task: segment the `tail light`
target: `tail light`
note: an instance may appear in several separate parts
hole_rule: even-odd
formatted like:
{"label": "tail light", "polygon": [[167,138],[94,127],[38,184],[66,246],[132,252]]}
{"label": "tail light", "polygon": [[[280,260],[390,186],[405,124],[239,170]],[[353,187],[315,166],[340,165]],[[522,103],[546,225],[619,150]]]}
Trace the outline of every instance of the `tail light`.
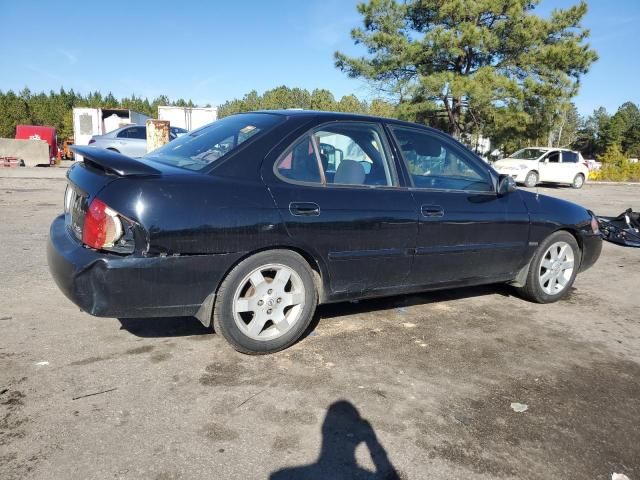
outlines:
{"label": "tail light", "polygon": [[123,226],[117,212],[108,207],[105,203],[95,197],[89,207],[85,215],[82,233],[82,242],[91,248],[100,249],[107,247],[113,247],[123,234]]}
{"label": "tail light", "polygon": [[88,143],[89,145],[95,143],[96,141],[95,139],[91,138]]}

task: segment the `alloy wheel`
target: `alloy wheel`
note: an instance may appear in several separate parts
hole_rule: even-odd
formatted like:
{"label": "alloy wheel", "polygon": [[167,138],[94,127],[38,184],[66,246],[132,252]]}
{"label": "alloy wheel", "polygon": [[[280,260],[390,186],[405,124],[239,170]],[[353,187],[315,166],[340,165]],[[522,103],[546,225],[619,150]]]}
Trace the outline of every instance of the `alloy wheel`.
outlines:
{"label": "alloy wheel", "polygon": [[526,175],[525,180],[525,186],[532,188],[533,187],[538,183],[538,175],[534,172],[530,172]]}
{"label": "alloy wheel", "polygon": [[254,270],[244,277],[235,291],[233,299],[233,317],[238,328],[247,336],[255,340],[264,341],[272,340],[286,334],[299,320],[303,311],[305,299],[305,288],[300,276],[290,267],[280,264],[266,264]]}
{"label": "alloy wheel", "polygon": [[543,257],[540,265],[538,277],[539,283],[543,291],[549,295],[556,295],[560,293],[564,290],[571,280],[575,264],[574,253],[572,247],[566,242],[560,241],[553,244],[548,248]]}
{"label": "alloy wheel", "polygon": [[584,182],[584,178],[582,175],[578,174],[574,179],[573,183],[573,187],[577,189],[582,187]]}

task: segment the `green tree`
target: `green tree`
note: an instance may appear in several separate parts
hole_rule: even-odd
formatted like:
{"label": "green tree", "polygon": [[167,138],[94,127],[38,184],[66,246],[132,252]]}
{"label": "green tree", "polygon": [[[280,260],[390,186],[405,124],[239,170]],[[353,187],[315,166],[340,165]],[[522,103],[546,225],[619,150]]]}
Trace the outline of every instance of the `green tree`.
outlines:
{"label": "green tree", "polygon": [[554,147],[568,147],[575,143],[578,137],[578,131],[580,127],[580,117],[574,103],[565,103],[561,104],[555,115],[555,121],[549,135],[549,146]]}
{"label": "green tree", "polygon": [[408,0],[401,3],[396,0],[370,0],[357,6],[363,18],[363,27],[354,29],[351,34],[356,44],[364,45],[368,53],[361,57],[351,57],[339,52],[335,54],[336,66],[350,76],[366,79],[387,92],[395,93],[401,103],[415,104],[416,108],[404,108],[400,110],[419,122],[427,119],[440,121],[444,113],[447,130],[458,138],[484,127],[507,140],[513,134],[513,125],[501,121],[516,118],[527,126],[521,133],[543,138],[554,123],[557,107],[576,93],[579,79],[598,57],[586,42],[589,34],[580,23],[588,9],[585,1],[566,9],[555,9],[547,20],[532,12],[541,0]]}
{"label": "green tree", "polygon": [[337,108],[338,111],[352,113],[366,113],[367,109],[366,104],[358,99],[354,94],[343,96],[338,103]]}
{"label": "green tree", "polygon": [[0,137],[14,138],[16,125],[30,123],[30,116],[27,102],[22,98],[10,90],[5,94],[0,94]]}
{"label": "green tree", "polygon": [[331,111],[336,110],[336,103],[335,99],[333,95],[329,90],[323,89],[314,89],[311,94],[310,103],[310,108],[314,110],[327,111]]}
{"label": "green tree", "polygon": [[291,88],[284,86],[279,86],[260,95],[255,91],[251,91],[241,99],[230,100],[218,106],[218,117],[222,118],[232,114],[263,109],[267,110],[296,108],[331,111],[336,111],[387,116],[391,117],[396,115],[395,106],[381,99],[375,99],[369,104],[365,101],[359,99],[353,94],[343,96],[338,102],[330,91],[323,89],[316,89],[310,93],[307,89]]}
{"label": "green tree", "polygon": [[581,119],[580,126],[573,147],[581,151],[587,158],[592,158],[600,154],[604,151],[603,144],[603,133],[610,119],[609,115],[604,107],[600,107],[594,111],[593,114],[585,118]]}
{"label": "green tree", "polygon": [[618,144],[612,144],[606,149],[605,153],[598,157],[598,160],[604,165],[618,167],[622,167],[626,165],[627,159]]}

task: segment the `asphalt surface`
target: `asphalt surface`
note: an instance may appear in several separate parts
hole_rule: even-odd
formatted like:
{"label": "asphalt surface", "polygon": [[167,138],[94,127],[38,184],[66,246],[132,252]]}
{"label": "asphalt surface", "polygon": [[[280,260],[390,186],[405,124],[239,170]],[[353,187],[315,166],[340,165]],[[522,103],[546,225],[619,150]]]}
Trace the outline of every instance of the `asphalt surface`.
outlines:
{"label": "asphalt surface", "polygon": [[[58,291],[48,273],[45,251],[49,223],[61,210],[64,185],[63,170],[0,173],[0,473],[1,479],[268,479],[336,478],[469,479],[507,478],[548,479],[608,479],[615,472],[640,480],[640,317],[638,306],[640,251],[606,244],[597,266],[579,276],[568,299],[552,305],[536,305],[517,298],[509,287],[498,285],[322,307],[308,336],[288,350],[271,356],[251,357],[235,353],[219,336],[209,333],[194,319],[123,320],[94,318],[81,312]],[[630,205],[640,209],[640,186],[587,186],[581,190],[540,188],[540,192],[580,202],[600,215],[616,215]],[[527,410],[518,414],[510,406],[515,402],[527,405]]]}

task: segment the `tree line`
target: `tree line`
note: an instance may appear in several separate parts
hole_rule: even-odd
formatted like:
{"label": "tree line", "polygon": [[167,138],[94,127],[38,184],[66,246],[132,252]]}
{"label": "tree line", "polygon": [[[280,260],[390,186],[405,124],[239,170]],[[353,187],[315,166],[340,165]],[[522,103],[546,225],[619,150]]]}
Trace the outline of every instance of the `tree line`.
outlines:
{"label": "tree line", "polygon": [[174,101],[164,95],[151,100],[133,95],[129,97],[118,99],[110,92],[105,95],[97,91],[85,95],[62,88],[58,91],[32,93],[30,89],[26,87],[17,93],[10,90],[6,92],[0,91],[0,137],[7,138],[13,138],[15,134],[15,127],[19,124],[52,126],[56,128],[60,139],[73,136],[73,122],[72,111],[73,107],[120,108],[129,109],[153,117],[157,117],[157,106],[162,105],[185,106],[192,107],[196,106],[191,100],[179,99]]}
{"label": "tree line", "polygon": [[328,89],[315,89],[311,91],[300,88],[290,88],[286,86],[280,86],[266,91],[261,96],[257,91],[253,90],[245,95],[240,99],[231,99],[218,107],[218,117],[221,118],[236,113],[259,110],[284,109],[292,108],[364,114],[385,117],[397,117],[396,105],[381,99],[374,99],[370,101],[361,100],[353,94],[342,96],[338,101]]}

